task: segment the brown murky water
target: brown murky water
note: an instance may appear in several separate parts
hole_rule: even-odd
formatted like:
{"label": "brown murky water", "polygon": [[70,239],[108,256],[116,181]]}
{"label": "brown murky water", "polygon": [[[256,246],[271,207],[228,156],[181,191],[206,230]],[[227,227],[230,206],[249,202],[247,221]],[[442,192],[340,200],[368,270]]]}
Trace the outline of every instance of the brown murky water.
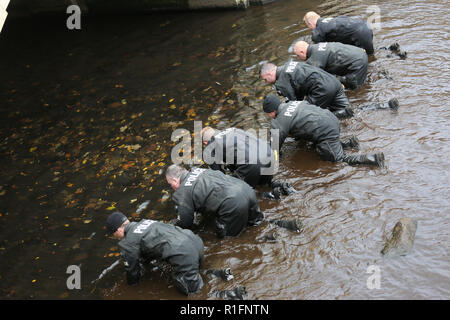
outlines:
{"label": "brown murky water", "polygon": [[[186,299],[169,284],[167,271],[148,271],[139,287],[126,286],[122,267],[118,267],[93,286],[90,282],[117,259],[116,241],[105,236],[102,228],[107,214],[116,208],[136,218],[170,219],[174,217],[169,188],[160,172],[170,163],[171,133],[176,128],[193,129],[193,119],[219,127],[268,128],[268,119],[261,111],[261,97],[272,89],[258,79],[254,66],[264,59],[280,64],[291,58],[288,48],[296,38],[309,36],[310,32],[299,22],[306,11],[314,10],[324,15],[344,14],[365,17],[370,1],[334,1],[318,4],[313,1],[280,1],[269,5],[236,12],[165,14],[135,17],[100,17],[83,20],[81,32],[66,31],[64,20],[9,20],[0,38],[0,123],[0,297],[8,298]],[[342,122],[342,135],[357,134],[361,143],[361,152],[384,151],[387,168],[354,167],[320,161],[314,151],[292,141],[285,146],[278,177],[289,181],[299,192],[278,202],[261,201],[261,207],[269,218],[301,217],[306,227],[302,234],[294,234],[267,224],[247,229],[239,238],[219,240],[209,231],[200,232],[206,246],[205,268],[229,266],[235,274],[235,280],[229,283],[207,278],[204,290],[188,299],[211,299],[212,291],[244,285],[252,299],[450,299],[449,207],[450,153],[449,104],[448,21],[450,17],[446,1],[383,1],[379,6],[381,13],[381,30],[375,31],[375,47],[387,46],[396,41],[409,53],[406,60],[390,57],[382,50],[377,51],[369,66],[369,81],[362,89],[347,93],[352,104],[360,105],[396,96],[402,104],[398,112],[360,112],[352,119]],[[384,258],[379,254],[387,234],[402,215],[419,220],[413,252],[406,257]],[[70,291],[66,287],[66,267],[73,264],[81,265],[83,289]],[[369,290],[366,285],[369,265],[377,265],[381,271],[381,288]],[[263,235],[277,231],[278,242],[263,242]],[[147,199],[151,204],[138,214],[135,209]],[[386,70],[393,80],[380,76]]]}

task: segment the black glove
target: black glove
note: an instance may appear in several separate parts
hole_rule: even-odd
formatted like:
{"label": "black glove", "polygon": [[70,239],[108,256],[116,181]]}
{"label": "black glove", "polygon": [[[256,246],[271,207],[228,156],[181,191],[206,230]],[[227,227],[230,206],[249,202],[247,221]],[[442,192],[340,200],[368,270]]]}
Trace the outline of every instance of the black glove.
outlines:
{"label": "black glove", "polygon": [[272,220],[268,222],[275,224],[280,227],[285,228],[292,231],[298,232],[302,232],[303,230],[303,225],[300,220],[296,219],[292,219],[294,220]]}
{"label": "black glove", "polygon": [[281,189],[283,193],[283,194],[288,195],[296,192],[296,191],[289,183],[285,182],[281,184]]}
{"label": "black glove", "polygon": [[281,189],[280,187],[276,187],[270,192],[263,192],[262,191],[261,196],[263,199],[272,200],[280,200],[281,198]]}
{"label": "black glove", "polygon": [[348,106],[348,107],[345,108],[346,113],[348,117],[352,117],[354,116],[354,112],[352,108]]}
{"label": "black glove", "polygon": [[231,290],[224,290],[215,292],[214,295],[219,298],[222,298],[232,300],[243,300],[244,295],[247,295],[247,292],[245,287],[243,286],[239,286]]}
{"label": "black glove", "polygon": [[206,275],[211,274],[215,276],[220,278],[225,281],[229,281],[233,279],[234,279],[234,277],[230,268],[227,268],[223,269],[219,269],[221,270],[215,269],[210,269],[206,271]]}

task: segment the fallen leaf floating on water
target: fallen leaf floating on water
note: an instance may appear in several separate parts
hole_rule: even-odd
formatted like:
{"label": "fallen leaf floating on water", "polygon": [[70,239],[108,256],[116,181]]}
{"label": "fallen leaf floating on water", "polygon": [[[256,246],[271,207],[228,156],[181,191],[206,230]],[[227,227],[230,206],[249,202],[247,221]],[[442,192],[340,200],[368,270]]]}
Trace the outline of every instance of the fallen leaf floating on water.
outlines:
{"label": "fallen leaf floating on water", "polygon": [[121,102],[114,102],[110,104],[109,103],[108,107],[116,108],[121,106]]}
{"label": "fallen leaf floating on water", "polygon": [[150,200],[148,200],[146,201],[140,205],[136,211],[138,213],[139,213],[147,208],[147,207],[150,202]]}
{"label": "fallen leaf floating on water", "polygon": [[121,165],[122,169],[126,170],[129,169],[129,168],[134,166],[136,164],[133,162],[129,162]]}

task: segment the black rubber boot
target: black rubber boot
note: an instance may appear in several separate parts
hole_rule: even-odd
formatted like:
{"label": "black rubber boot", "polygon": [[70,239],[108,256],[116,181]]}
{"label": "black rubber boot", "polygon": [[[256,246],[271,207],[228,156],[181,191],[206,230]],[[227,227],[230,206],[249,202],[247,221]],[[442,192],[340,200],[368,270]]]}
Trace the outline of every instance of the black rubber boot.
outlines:
{"label": "black rubber boot", "polygon": [[229,281],[233,279],[234,279],[234,277],[230,268],[227,268],[223,269],[219,269],[221,270],[215,269],[210,269],[206,271],[206,275],[212,274],[213,275],[220,278],[225,281]]}
{"label": "black rubber boot", "polygon": [[268,222],[275,224],[280,227],[285,228],[292,231],[298,232],[302,232],[303,230],[303,226],[302,222],[298,219],[294,219],[292,220],[271,220]]}
{"label": "black rubber boot", "polygon": [[214,292],[215,297],[232,300],[243,300],[245,295],[247,295],[247,292],[245,287],[243,286],[239,286],[231,290],[226,290],[218,291]]}
{"label": "black rubber boot", "polygon": [[296,192],[296,191],[289,183],[285,182],[275,181],[273,179],[270,185],[272,189],[279,188],[281,191],[283,195],[288,195]]}
{"label": "black rubber boot", "polygon": [[263,192],[261,193],[261,197],[262,199],[271,200],[280,200],[281,198],[281,189],[280,187],[276,187],[270,192]]}
{"label": "black rubber boot", "polygon": [[354,116],[354,112],[352,108],[348,107],[346,107],[346,108],[334,111],[333,112],[334,115],[339,119],[350,118]]}
{"label": "black rubber boot", "polygon": [[399,107],[399,102],[397,98],[393,98],[388,101],[389,102],[376,103],[368,105],[357,107],[357,109],[364,110],[371,110],[384,109],[388,109],[397,110]]}
{"label": "black rubber boot", "polygon": [[343,161],[351,165],[358,164],[371,165],[375,165],[381,167],[383,167],[385,158],[383,153],[375,153],[377,154],[373,154],[365,155],[367,154],[354,155],[350,155],[344,154]]}
{"label": "black rubber boot", "polygon": [[351,137],[345,140],[341,141],[341,146],[342,144],[343,149],[352,149],[354,148],[359,150],[359,142],[358,138],[354,135],[351,136]]}
{"label": "black rubber boot", "polygon": [[392,44],[387,48],[391,51],[396,52],[400,50],[400,45],[396,42]]}
{"label": "black rubber boot", "polygon": [[399,102],[397,98],[393,98],[388,101],[388,103],[389,107],[394,110],[397,110],[399,107]]}

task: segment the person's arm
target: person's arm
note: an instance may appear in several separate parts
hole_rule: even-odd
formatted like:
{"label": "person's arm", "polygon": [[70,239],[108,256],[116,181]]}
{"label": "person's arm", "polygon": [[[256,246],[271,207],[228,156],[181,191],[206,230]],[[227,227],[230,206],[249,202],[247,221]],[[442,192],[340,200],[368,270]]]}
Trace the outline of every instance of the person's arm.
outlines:
{"label": "person's arm", "polygon": [[278,95],[285,97],[289,101],[293,101],[297,100],[294,89],[289,85],[291,84],[284,85],[286,84],[277,84],[276,87]]}
{"label": "person's arm", "polygon": [[124,261],[126,273],[127,273],[127,281],[128,285],[134,285],[138,283],[140,279],[141,275],[140,258],[140,252],[139,248],[130,248],[125,250],[125,249],[121,250],[121,255]]}
{"label": "person's arm", "polygon": [[317,27],[312,31],[312,35],[311,38],[314,43],[324,42],[326,41],[325,37]]}
{"label": "person's arm", "polygon": [[[284,142],[288,135],[288,134],[280,125],[279,123],[276,119],[271,121],[271,130],[278,130],[278,148],[280,152]],[[272,132],[271,139],[271,145],[273,145],[273,139],[275,138]]]}
{"label": "person's arm", "polygon": [[195,215],[193,209],[189,207],[184,205],[181,205],[177,207],[178,221],[174,224],[177,226],[181,228],[187,229],[191,229],[193,225]]}

